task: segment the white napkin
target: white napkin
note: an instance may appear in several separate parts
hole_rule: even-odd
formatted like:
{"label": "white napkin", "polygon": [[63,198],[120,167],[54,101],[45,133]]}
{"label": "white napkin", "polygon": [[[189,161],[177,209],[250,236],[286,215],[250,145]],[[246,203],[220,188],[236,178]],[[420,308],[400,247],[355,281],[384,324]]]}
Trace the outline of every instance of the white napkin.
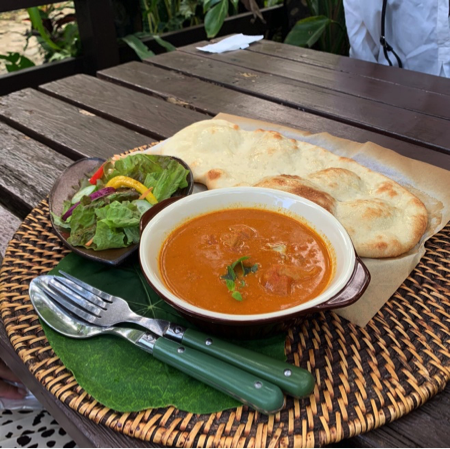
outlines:
{"label": "white napkin", "polygon": [[222,52],[237,50],[246,48],[252,43],[263,39],[264,35],[256,35],[252,36],[240,34],[238,34],[225,39],[224,39],[219,42],[214,44],[210,44],[203,47],[197,47],[197,49],[203,51],[213,53],[224,53]]}

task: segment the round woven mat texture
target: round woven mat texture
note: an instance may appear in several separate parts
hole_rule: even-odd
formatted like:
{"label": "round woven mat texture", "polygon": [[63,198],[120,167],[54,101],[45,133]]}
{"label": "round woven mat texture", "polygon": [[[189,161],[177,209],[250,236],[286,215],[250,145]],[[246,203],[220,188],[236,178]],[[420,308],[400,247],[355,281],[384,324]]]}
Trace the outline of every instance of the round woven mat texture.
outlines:
{"label": "round woven mat texture", "polygon": [[286,339],[286,353],[290,362],[310,370],[316,378],[316,387],[311,397],[300,400],[288,398],[286,407],[279,413],[269,417],[244,407],[208,415],[196,415],[172,408],[146,410],[139,413],[118,413],[99,404],[81,388],[50,347],[28,296],[28,285],[34,277],[47,273],[68,253],[53,232],[48,217],[48,204],[43,200],[24,221],[8,246],[0,274],[0,310],[9,338],[16,351],[37,379],[60,400],[95,422],[132,437],[171,447],[303,447],[324,446],[371,430],[396,419],[418,407],[444,388],[450,377],[450,225],[427,242],[425,255],[418,266],[394,295],[364,329],[355,326],[331,312],[314,314],[301,325],[290,330]]}

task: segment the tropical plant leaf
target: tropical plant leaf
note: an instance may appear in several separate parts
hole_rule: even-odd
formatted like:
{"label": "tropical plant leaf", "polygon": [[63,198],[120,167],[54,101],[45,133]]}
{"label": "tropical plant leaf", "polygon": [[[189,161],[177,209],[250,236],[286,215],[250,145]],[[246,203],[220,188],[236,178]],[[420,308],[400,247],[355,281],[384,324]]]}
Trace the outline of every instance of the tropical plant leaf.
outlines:
{"label": "tropical plant leaf", "polygon": [[141,60],[143,60],[150,57],[155,56],[155,53],[150,50],[138,37],[133,34],[131,34],[122,38],[123,41],[133,49]]}
{"label": "tropical plant leaf", "polygon": [[226,17],[228,13],[229,4],[228,0],[220,0],[220,2],[210,9],[206,14],[204,23],[208,38],[214,38],[220,30]]}
{"label": "tropical plant leaf", "polygon": [[[310,12],[311,16],[316,16],[320,15],[319,8],[319,0],[306,0],[307,2],[308,8]],[[324,0],[327,1],[329,0]]]}
{"label": "tropical plant leaf", "polygon": [[203,12],[205,13],[210,9],[217,4],[223,0],[205,0],[203,4]]}
{"label": "tropical plant leaf", "polygon": [[44,26],[41,15],[40,9],[36,7],[28,8],[27,7],[27,11],[33,26],[39,33],[41,37],[50,48],[59,52],[61,49],[57,44],[53,42],[47,30]]}
{"label": "tropical plant leaf", "polygon": [[179,13],[181,14],[183,18],[188,19],[194,16],[195,16],[196,8],[198,4],[198,0],[182,0],[180,3],[179,9]]}
{"label": "tropical plant leaf", "polygon": [[[42,323],[43,328],[52,348],[83,389],[101,404],[114,410],[122,412],[129,412],[172,405],[182,410],[200,414],[216,412],[241,405],[235,400],[163,363],[126,341],[114,336],[104,335],[84,340],[64,337]],[[98,288],[125,298],[135,312],[150,317],[171,320],[184,326],[189,325],[149,287],[140,270],[137,256],[120,267],[112,267],[87,260],[71,252],[50,274],[57,274],[58,270],[63,270]],[[282,334],[271,338],[238,343],[247,348],[264,353],[280,360],[285,360],[284,349],[285,336]]]}
{"label": "tropical plant leaf", "polygon": [[303,19],[297,22],[285,39],[285,43],[302,47],[312,47],[319,39],[330,24],[332,20],[324,16],[317,16]]}
{"label": "tropical plant leaf", "polygon": [[270,7],[278,5],[283,3],[283,0],[265,0],[264,5],[264,7]]}
{"label": "tropical plant leaf", "polygon": [[8,55],[0,55],[0,59],[4,60],[6,69],[8,73],[35,66],[35,63],[26,57],[16,52],[8,52]]}
{"label": "tropical plant leaf", "polygon": [[230,0],[233,6],[234,12],[235,13],[237,14],[238,11],[238,7],[240,0]]}
{"label": "tropical plant leaf", "polygon": [[252,12],[255,18],[257,17],[264,23],[266,23],[264,18],[261,12],[257,2],[256,0],[240,0],[247,10]]}
{"label": "tropical plant leaf", "polygon": [[71,55],[71,53],[67,50],[63,50],[59,52],[58,51],[53,53],[52,55],[48,60],[48,62],[60,61],[70,57]]}
{"label": "tropical plant leaf", "polygon": [[157,43],[167,50],[169,52],[177,50],[175,49],[177,48],[170,43],[170,42],[163,40],[160,36],[156,35],[153,35],[153,37]]}

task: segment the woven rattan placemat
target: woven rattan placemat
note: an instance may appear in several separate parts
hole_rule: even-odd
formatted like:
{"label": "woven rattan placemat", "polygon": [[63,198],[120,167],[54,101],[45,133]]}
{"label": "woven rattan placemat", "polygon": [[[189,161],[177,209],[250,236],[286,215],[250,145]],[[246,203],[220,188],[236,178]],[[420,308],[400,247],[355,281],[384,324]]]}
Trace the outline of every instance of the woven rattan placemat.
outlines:
{"label": "woven rattan placemat", "polygon": [[81,388],[50,347],[28,296],[28,285],[35,276],[47,273],[68,253],[51,229],[47,201],[42,201],[25,220],[8,246],[0,273],[0,310],[10,340],[18,354],[38,380],[62,401],[93,421],[122,433],[160,445],[196,447],[300,447],[323,446],[370,430],[392,421],[418,407],[444,388],[450,377],[450,224],[426,243],[427,251],[421,262],[400,288],[363,330],[330,312],[313,315],[300,326],[289,330],[286,342],[286,351],[289,361],[310,370],[316,378],[317,384],[314,392],[309,398],[301,400],[288,399],[286,408],[275,415],[268,417],[243,407],[209,415],[195,415],[172,408],[147,410],[137,413],[116,413],[98,403]]}

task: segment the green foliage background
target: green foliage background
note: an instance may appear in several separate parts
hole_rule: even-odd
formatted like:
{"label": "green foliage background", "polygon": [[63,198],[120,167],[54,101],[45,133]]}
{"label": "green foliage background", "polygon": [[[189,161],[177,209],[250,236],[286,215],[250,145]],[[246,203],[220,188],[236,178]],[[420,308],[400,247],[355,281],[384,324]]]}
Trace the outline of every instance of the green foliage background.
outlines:
{"label": "green foliage background", "polygon": [[303,47],[313,47],[319,50],[335,54],[348,55],[349,45],[345,23],[345,18],[343,0],[306,0],[309,9],[310,17],[299,20],[290,31],[284,42],[293,45]]}
{"label": "green foliage background", "polygon": [[[115,10],[119,39],[131,47],[142,60],[155,54],[142,42],[143,38],[152,37],[167,51],[172,51],[176,48],[161,38],[160,34],[178,30],[203,23],[208,39],[218,35],[226,18],[248,10],[253,12],[258,21],[262,17],[259,9],[283,3],[283,0],[135,0],[136,4],[132,7],[128,0],[115,0],[113,3]],[[299,20],[285,38],[284,43],[302,47],[312,47],[326,52],[347,55],[349,46],[345,23],[343,0],[306,0],[310,17]],[[45,56],[45,63],[78,56],[82,51],[72,2],[64,2],[60,4],[37,7],[27,9],[32,25],[30,36],[36,36]],[[10,53],[0,56],[4,61],[9,72],[33,66],[33,62],[18,53]],[[279,38],[281,33],[273,33]]]}

